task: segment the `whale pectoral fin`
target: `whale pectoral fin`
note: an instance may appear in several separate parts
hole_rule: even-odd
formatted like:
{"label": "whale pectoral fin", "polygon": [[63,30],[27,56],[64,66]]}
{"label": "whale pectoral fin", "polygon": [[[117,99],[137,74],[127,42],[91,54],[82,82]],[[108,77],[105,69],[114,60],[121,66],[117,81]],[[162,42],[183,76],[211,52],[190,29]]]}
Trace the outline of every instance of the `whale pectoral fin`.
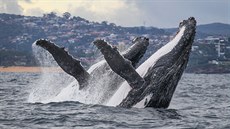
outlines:
{"label": "whale pectoral fin", "polygon": [[94,43],[96,46],[101,52],[104,56],[105,59],[109,65],[112,70],[127,81],[131,87],[135,89],[139,88],[143,85],[145,81],[144,80],[135,70],[132,65],[130,61],[124,58],[118,51],[115,47],[113,47],[103,40],[98,40],[94,41]]}
{"label": "whale pectoral fin", "polygon": [[140,60],[142,58],[146,51],[149,44],[149,39],[145,37],[139,37],[135,38],[132,42],[133,42],[133,45],[121,55],[126,59],[130,60],[132,62],[132,66],[135,67],[136,67]]}
{"label": "whale pectoral fin", "polygon": [[50,53],[51,53],[55,60],[62,69],[67,73],[72,76],[79,82],[80,88],[80,89],[84,87],[87,83],[88,80],[90,76],[88,72],[84,69],[80,63],[80,61],[74,58],[70,55],[69,55],[67,51],[64,50],[64,48],[62,48],[49,41],[41,39],[36,41],[36,45],[37,45],[45,49]]}

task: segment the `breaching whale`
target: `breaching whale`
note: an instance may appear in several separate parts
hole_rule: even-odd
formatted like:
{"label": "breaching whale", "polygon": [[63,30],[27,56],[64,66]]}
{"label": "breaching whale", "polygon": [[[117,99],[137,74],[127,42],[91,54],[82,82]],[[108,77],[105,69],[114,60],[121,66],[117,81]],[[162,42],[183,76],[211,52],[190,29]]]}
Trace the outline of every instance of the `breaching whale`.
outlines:
{"label": "breaching whale", "polygon": [[[85,91],[93,91],[91,92],[89,97],[85,95],[85,98],[92,98],[96,99],[92,102],[95,104],[105,104],[118,88],[125,80],[111,70],[108,64],[105,60],[103,60],[91,66],[87,71],[81,66],[80,61],[72,57],[65,49],[60,47],[49,41],[48,40],[40,39],[35,42],[35,44],[45,49],[50,53],[61,68],[68,74],[74,77],[77,81],[72,83],[64,89],[62,91],[67,90],[65,89],[77,90],[72,86],[76,85],[79,86],[79,89]],[[133,67],[137,67],[136,66],[145,53],[149,44],[149,39],[144,37],[138,37],[132,40],[133,45],[126,50],[122,54],[124,57],[132,62]],[[57,96],[57,97],[62,96],[66,93],[60,92]],[[100,89],[104,91],[99,93],[101,94],[97,94],[96,90]],[[85,104],[87,100],[82,100]]]}
{"label": "breaching whale", "polygon": [[[135,44],[123,54],[122,54],[114,47],[110,45],[106,41],[102,40],[97,40],[93,42],[101,52],[106,60],[99,62],[100,65],[94,65],[87,71],[80,65],[80,61],[76,60],[71,56],[62,48],[60,48],[46,40],[39,40],[35,43],[49,51],[57,62],[60,67],[67,73],[74,77],[78,81],[80,89],[91,88],[93,87],[88,85],[93,82],[94,82],[97,77],[94,76],[94,73],[101,72],[110,72],[113,76],[111,80],[116,83],[107,83],[107,87],[112,89],[110,95],[106,94],[107,99],[102,102],[104,104],[110,106],[116,106],[128,108],[133,107],[138,107],[142,108],[144,107],[167,108],[169,105],[172,98],[173,94],[186,66],[188,61],[191,48],[195,36],[196,24],[196,20],[192,17],[180,23],[178,32],[174,39],[160,49],[136,69],[135,67],[137,63],[144,54],[146,50],[149,43],[147,38],[138,38],[135,40],[140,42],[133,43]],[[108,93],[111,91],[108,89]]]}

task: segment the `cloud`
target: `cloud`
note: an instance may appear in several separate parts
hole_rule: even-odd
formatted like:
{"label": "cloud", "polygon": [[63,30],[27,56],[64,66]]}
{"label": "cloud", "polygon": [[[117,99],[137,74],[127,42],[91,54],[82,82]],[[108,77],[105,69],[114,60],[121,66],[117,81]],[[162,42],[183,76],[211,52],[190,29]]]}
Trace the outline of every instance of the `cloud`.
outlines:
{"label": "cloud", "polygon": [[135,4],[138,9],[143,11],[144,13],[143,21],[146,21],[147,25],[161,27],[173,27],[178,26],[178,24],[181,20],[186,19],[191,16],[193,16],[197,19],[198,23],[198,24],[202,24],[214,22],[219,22],[230,23],[229,21],[230,9],[230,1],[228,0],[198,0],[200,1],[192,0],[178,0],[174,1],[166,0],[141,0],[143,1],[135,0],[128,0],[125,2],[129,3],[130,1]]}
{"label": "cloud", "polygon": [[17,0],[0,0],[0,12],[4,13],[15,14],[22,14],[23,8],[19,5]]}
{"label": "cloud", "polygon": [[33,1],[31,0],[23,0],[26,2],[31,3]]}
{"label": "cloud", "polygon": [[136,5],[131,4],[127,4],[125,1],[121,0],[106,1],[102,0],[94,0],[90,1],[82,1],[81,3],[77,3],[77,6],[70,5],[67,11],[71,13],[72,15],[76,16],[80,16],[90,20],[101,22],[102,21],[106,21],[115,23],[119,25],[126,26],[130,26],[139,25],[141,13],[141,11],[134,6]]}
{"label": "cloud", "polygon": [[43,16],[43,14],[45,14],[44,10],[43,10],[40,8],[33,8],[25,10],[25,12],[24,13],[31,16]]}
{"label": "cloud", "polygon": [[181,20],[186,19],[191,16],[194,16],[197,20],[199,24],[203,24],[207,23],[216,22],[230,23],[230,0],[165,0],[107,0],[72,0],[68,1],[64,0],[60,0],[56,1],[52,0],[0,0],[0,11],[6,13],[11,13],[27,15],[31,15],[40,16],[44,13],[48,13],[54,10],[59,15],[65,12],[70,12],[74,16],[80,16],[89,20],[98,22],[105,21],[112,22],[118,25],[127,26],[140,26],[142,25],[160,27],[176,27]]}

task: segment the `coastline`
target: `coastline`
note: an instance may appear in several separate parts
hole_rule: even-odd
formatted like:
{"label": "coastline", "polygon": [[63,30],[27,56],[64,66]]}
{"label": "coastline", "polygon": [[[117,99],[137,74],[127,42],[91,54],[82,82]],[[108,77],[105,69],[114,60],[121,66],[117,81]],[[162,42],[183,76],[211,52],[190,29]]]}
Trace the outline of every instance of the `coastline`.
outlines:
{"label": "coastline", "polygon": [[[22,72],[36,73],[40,73],[44,71],[47,72],[65,72],[59,67],[46,67],[30,66],[10,66],[8,67],[4,66],[0,66],[0,73],[3,72],[19,72],[20,74],[20,72],[24,73]],[[213,67],[215,66],[210,67],[206,66],[207,67],[192,67],[192,68],[190,67],[185,70],[185,73],[203,74],[228,74],[230,73],[230,69],[225,67],[219,67],[217,66]]]}
{"label": "coastline", "polygon": [[203,65],[199,66],[187,67],[185,71],[187,73],[203,74],[229,74],[230,72],[230,66],[228,65],[215,65],[212,64],[208,65]]}
{"label": "coastline", "polygon": [[28,66],[12,66],[8,67],[0,66],[0,72],[33,72],[38,73],[43,71],[54,72],[63,72],[61,68],[59,67],[44,67]]}

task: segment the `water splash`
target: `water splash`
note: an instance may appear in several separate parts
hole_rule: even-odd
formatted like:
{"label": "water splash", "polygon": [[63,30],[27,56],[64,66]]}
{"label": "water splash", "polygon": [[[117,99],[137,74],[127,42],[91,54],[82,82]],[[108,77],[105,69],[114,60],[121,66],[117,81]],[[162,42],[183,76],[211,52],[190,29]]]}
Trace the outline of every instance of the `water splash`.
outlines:
{"label": "water splash", "polygon": [[66,86],[75,79],[68,75],[61,71],[62,72],[56,72],[46,71],[48,70],[43,67],[59,67],[58,65],[53,58],[50,53],[49,53],[45,50],[35,45],[37,44],[33,43],[32,47],[33,53],[38,63],[42,69],[42,72],[38,80],[33,86],[31,93],[30,93],[28,101],[32,103],[36,102],[40,102],[48,100],[54,97]]}
{"label": "water splash", "polygon": [[[84,90],[79,90],[79,84],[75,79],[64,72],[52,72],[45,70],[47,69],[42,69],[42,73],[36,84],[34,85],[31,93],[30,93],[28,101],[32,103],[37,102],[45,103],[54,102],[73,101],[77,101],[88,104],[104,104],[107,102],[118,87],[120,82],[125,81],[121,78],[110,69],[105,67],[109,67],[107,63],[103,60],[91,66],[88,71],[93,77],[93,79],[89,80],[89,85]],[[38,46],[34,43],[32,46],[34,55],[41,67],[59,67],[52,55],[42,48]],[[102,58],[98,56],[97,61]]]}
{"label": "water splash", "polygon": [[[38,46],[35,43],[32,45],[33,53],[38,63],[42,68],[42,72],[38,80],[34,85],[32,89],[32,92],[30,93],[28,101],[32,103],[39,102],[45,103],[54,102],[73,101],[77,101],[88,104],[102,104],[102,102],[104,102],[106,98],[104,96],[106,95],[110,81],[113,76],[110,75],[110,72],[104,72],[102,73],[94,72],[94,76],[95,76],[94,80],[91,80],[89,85],[86,87],[89,87],[83,90],[79,90],[79,85],[77,81],[75,79],[64,72],[50,72],[43,68],[44,67],[59,67],[58,65],[52,56],[52,55],[42,48]],[[89,74],[102,65],[103,65],[107,62],[103,61],[102,61],[92,66],[94,68],[88,69]],[[101,69],[97,70],[101,72]]]}
{"label": "water splash", "polygon": [[[79,90],[79,85],[77,81],[76,80],[69,84],[67,87],[63,88],[59,94],[53,98],[44,102],[44,103],[53,102],[73,101],[76,101],[87,104],[99,104],[104,105],[109,99],[112,95],[111,94],[117,89],[112,89],[115,87],[110,87],[113,82],[112,81],[117,79],[118,76],[117,75],[112,73],[107,71],[107,72],[102,73],[98,72],[93,72],[94,70],[97,71],[97,68],[103,68],[99,66],[105,63],[105,61],[101,61],[93,66],[88,70],[89,73],[93,73],[94,78],[90,80],[89,79],[89,84],[85,89]],[[97,65],[99,65],[98,66],[94,66]]]}

